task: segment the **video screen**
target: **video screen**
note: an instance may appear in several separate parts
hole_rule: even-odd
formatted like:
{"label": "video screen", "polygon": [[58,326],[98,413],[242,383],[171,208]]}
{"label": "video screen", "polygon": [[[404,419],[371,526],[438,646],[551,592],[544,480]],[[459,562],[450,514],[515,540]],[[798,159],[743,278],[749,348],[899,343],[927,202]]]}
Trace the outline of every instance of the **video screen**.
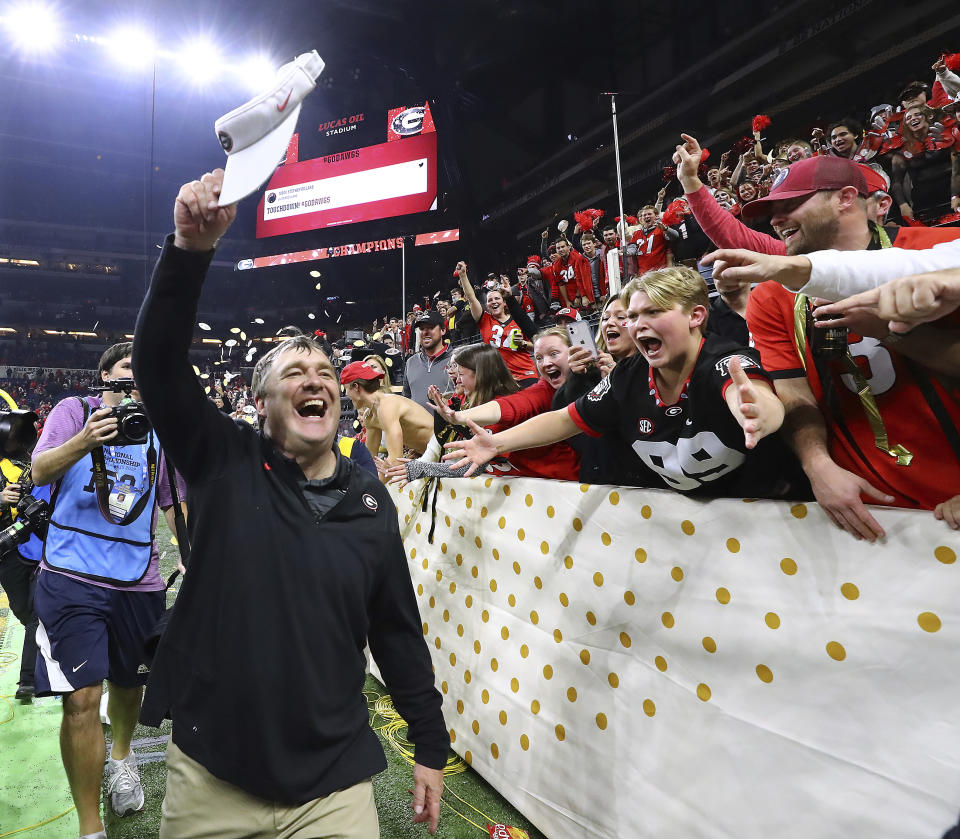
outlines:
{"label": "video screen", "polygon": [[437,208],[437,134],[430,132],[382,144],[344,151],[281,166],[275,171],[258,205],[256,235],[261,238],[427,211]]}

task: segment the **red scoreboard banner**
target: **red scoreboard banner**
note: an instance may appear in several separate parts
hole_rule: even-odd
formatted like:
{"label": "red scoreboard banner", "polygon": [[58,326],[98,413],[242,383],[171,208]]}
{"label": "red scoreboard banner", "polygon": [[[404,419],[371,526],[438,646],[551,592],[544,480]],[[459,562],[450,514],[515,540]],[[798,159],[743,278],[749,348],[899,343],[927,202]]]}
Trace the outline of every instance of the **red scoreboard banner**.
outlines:
{"label": "red scoreboard banner", "polygon": [[406,138],[403,142],[392,142],[341,152],[282,166],[275,171],[258,205],[256,235],[260,238],[426,211],[436,209],[437,187],[437,141],[435,132]]}

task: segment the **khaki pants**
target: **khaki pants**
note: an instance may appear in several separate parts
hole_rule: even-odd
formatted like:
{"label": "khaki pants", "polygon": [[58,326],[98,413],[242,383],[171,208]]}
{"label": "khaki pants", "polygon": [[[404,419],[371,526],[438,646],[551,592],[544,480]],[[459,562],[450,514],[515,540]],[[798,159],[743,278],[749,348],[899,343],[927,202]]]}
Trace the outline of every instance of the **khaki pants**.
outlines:
{"label": "khaki pants", "polygon": [[217,778],[179,749],[171,740],[167,750],[167,780],[159,839],[379,839],[380,834],[371,781],[368,780],[299,806],[285,806],[261,799]]}

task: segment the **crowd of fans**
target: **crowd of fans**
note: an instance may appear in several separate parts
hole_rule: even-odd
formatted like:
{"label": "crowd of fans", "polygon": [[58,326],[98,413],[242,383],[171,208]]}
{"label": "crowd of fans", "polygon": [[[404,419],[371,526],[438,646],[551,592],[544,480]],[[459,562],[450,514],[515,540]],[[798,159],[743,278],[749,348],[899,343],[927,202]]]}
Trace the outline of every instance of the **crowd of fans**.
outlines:
{"label": "crowd of fans", "polygon": [[[924,247],[960,234],[960,229],[910,245],[888,218],[914,231],[949,231],[960,219],[960,79],[960,54],[942,56],[934,63],[932,82],[912,81],[888,104],[874,104],[860,117],[844,116],[804,137],[771,138],[773,121],[759,114],[743,138],[715,158],[690,135],[683,134],[656,198],[622,220],[588,208],[559,223],[557,237],[544,230],[524,265],[478,277],[467,263],[457,263],[450,289],[425,298],[402,317],[384,317],[333,342],[320,329],[314,334],[343,376],[342,434],[358,437],[378,457],[384,480],[463,473],[475,466],[440,463],[444,444],[469,441],[480,426],[495,434],[563,409],[571,422],[529,438],[534,444],[497,452],[493,473],[670,488],[697,493],[818,499],[840,525],[867,539],[883,533],[859,498],[930,508],[953,497],[932,499],[916,488],[880,478],[860,440],[849,443],[854,455],[839,456],[832,441],[858,423],[833,416],[828,373],[810,387],[826,418],[834,471],[810,468],[792,435],[794,406],[782,396],[806,358],[775,362],[775,338],[759,335],[751,284],[715,273],[703,256],[718,248],[741,247],[772,254],[801,254],[826,248],[853,249],[837,232],[838,212],[833,207],[815,223],[783,221],[811,195],[849,187],[863,204],[865,240],[855,246]],[[256,406],[239,363],[223,359],[204,363],[201,378],[210,398],[235,418],[256,423]],[[59,399],[88,387],[89,375],[41,372],[5,383],[12,397],[44,415]],[[765,431],[768,392],[779,394],[786,406],[782,436]],[[652,321],[676,309],[685,314],[686,343],[651,326]],[[609,400],[641,430],[618,429],[615,416],[590,413],[589,408]],[[871,330],[852,323],[852,355],[865,358]],[[690,402],[694,384],[720,401]],[[925,361],[939,394],[944,370]],[[914,358],[897,377],[916,380],[918,365]],[[24,361],[15,345],[7,348],[8,363]],[[653,404],[641,406],[633,391],[650,395]],[[948,415],[955,414],[955,391],[949,393]],[[683,193],[671,201],[667,197],[678,185]],[[631,389],[621,383],[643,376]],[[716,377],[703,372],[709,359]],[[843,369],[832,380],[854,375]]]}
{"label": "crowd of fans", "polygon": [[[758,114],[748,135],[714,162],[692,135],[682,135],[659,195],[632,215],[606,225],[603,211],[588,208],[559,223],[557,238],[543,230],[539,249],[515,273],[489,273],[479,283],[462,261],[453,272],[458,284],[398,317],[375,322],[364,339],[334,347],[338,366],[348,365],[346,396],[363,391],[364,407],[353,424],[361,439],[385,392],[385,372],[398,390],[405,371],[442,363],[442,374],[403,389],[404,396],[433,410],[434,436],[424,438],[427,415],[418,415],[417,434],[401,434],[406,457],[398,457],[398,444],[380,447],[381,434],[366,438],[386,480],[470,474],[479,466],[493,473],[668,488],[694,494],[816,498],[838,526],[871,541],[884,532],[863,501],[933,509],[955,527],[960,521],[955,367],[938,356],[952,332],[915,330],[903,344],[883,323],[848,317],[840,322],[842,348],[832,357],[824,353],[813,301],[787,287],[788,302],[739,278],[725,261],[717,272],[704,256],[718,248],[743,248],[774,255],[891,247],[923,250],[960,236],[960,131],[955,117],[960,101],[960,54],[937,59],[932,83],[910,82],[896,97],[897,105],[873,105],[864,120],[844,116],[806,138],[767,139],[772,121]],[[902,443],[897,416],[908,398],[929,425],[915,445]],[[950,480],[933,487],[927,469],[950,462]],[[574,324],[585,319],[595,332],[590,347]],[[663,207],[674,184],[684,193]],[[805,328],[794,333],[801,305]],[[663,318],[676,316],[669,330],[660,328]],[[477,343],[497,350],[479,354]],[[817,419],[802,416],[813,405]]]}

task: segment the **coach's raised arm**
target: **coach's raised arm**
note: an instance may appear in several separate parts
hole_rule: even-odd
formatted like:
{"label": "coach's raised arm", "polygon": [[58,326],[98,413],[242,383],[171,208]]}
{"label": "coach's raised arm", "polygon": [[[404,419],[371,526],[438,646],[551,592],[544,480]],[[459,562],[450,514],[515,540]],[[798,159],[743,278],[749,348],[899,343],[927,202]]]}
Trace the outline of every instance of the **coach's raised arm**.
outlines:
{"label": "coach's raised arm", "polygon": [[137,323],[133,361],[144,402],[164,446],[187,480],[193,529],[191,563],[152,667],[140,721],[155,726],[168,716],[174,723],[167,755],[168,775],[160,838],[247,837],[250,824],[296,823],[298,835],[380,836],[370,778],[386,766],[382,748],[370,727],[364,687],[364,645],[368,642],[415,749],[413,817],[436,830],[449,740],[400,535],[397,513],[385,486],[340,453],[335,443],[340,414],[340,385],[330,360],[313,338],[302,335],[283,341],[258,360],[251,382],[261,429],[231,421],[206,398],[187,358],[201,287],[216,243],[234,219],[236,207],[217,207],[223,173],[218,170],[181,188],[174,211],[175,232],[165,243]]}
{"label": "coach's raised arm", "polygon": [[207,398],[192,370],[188,356],[196,312],[204,278],[212,260],[215,246],[236,217],[236,204],[221,208],[216,205],[224,170],[218,169],[182,187],[176,199],[174,210],[175,233],[167,237],[137,322],[133,352],[133,362],[144,403],[167,452],[175,463],[184,465],[181,473],[188,482],[208,473],[219,453],[209,447],[218,445],[216,439],[202,440],[200,417],[229,431],[231,423]]}

